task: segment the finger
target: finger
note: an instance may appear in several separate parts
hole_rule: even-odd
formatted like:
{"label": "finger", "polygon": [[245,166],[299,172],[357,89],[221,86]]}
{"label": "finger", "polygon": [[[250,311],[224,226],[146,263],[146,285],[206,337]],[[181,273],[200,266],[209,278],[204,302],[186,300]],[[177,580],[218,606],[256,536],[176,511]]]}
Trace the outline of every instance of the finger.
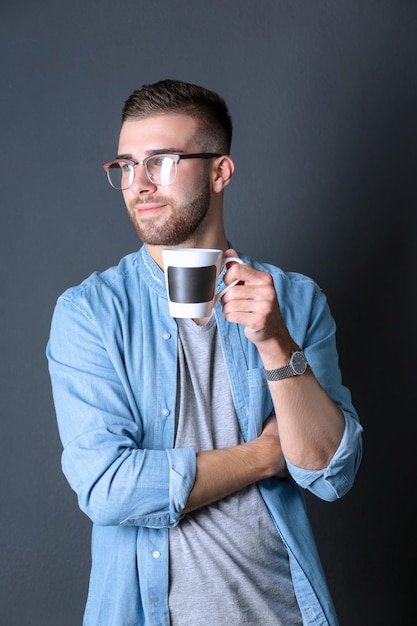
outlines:
{"label": "finger", "polygon": [[229,249],[224,252],[224,256],[225,258],[230,257],[235,257],[239,256],[236,250],[232,248]]}
{"label": "finger", "polygon": [[230,306],[237,309],[241,308],[245,310],[255,309],[270,312],[274,310],[278,305],[277,298],[275,290],[268,285],[251,284],[247,282],[230,287],[222,297],[222,301],[223,305],[230,303]]}
{"label": "finger", "polygon": [[242,268],[251,269],[251,266],[231,261],[231,262],[226,265],[226,272],[224,276],[224,280],[225,284],[229,284],[235,281],[246,281],[250,280],[250,272],[242,272]]}
{"label": "finger", "polygon": [[226,285],[236,280],[238,280],[253,285],[257,284],[274,288],[272,276],[267,272],[256,269],[249,264],[231,263],[227,265],[227,270],[225,276]]}

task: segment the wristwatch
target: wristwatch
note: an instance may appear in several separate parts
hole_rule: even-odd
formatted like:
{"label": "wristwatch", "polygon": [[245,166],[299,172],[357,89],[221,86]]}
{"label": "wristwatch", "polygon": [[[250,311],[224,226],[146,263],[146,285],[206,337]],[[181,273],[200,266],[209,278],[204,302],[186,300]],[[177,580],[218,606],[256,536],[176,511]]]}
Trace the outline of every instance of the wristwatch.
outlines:
{"label": "wristwatch", "polygon": [[276,381],[285,379],[294,376],[298,376],[304,374],[307,368],[308,363],[306,357],[302,351],[293,351],[291,357],[289,364],[283,367],[277,369],[269,370],[264,369],[267,380],[272,381]]}

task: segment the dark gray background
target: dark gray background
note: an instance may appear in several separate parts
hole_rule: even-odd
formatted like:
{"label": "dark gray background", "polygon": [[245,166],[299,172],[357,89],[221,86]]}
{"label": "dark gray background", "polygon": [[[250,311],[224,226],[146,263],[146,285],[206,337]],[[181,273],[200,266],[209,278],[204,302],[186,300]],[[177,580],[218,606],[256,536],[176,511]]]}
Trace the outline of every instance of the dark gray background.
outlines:
{"label": "dark gray background", "polygon": [[226,194],[227,232],[235,247],[257,258],[313,276],[325,291],[338,324],[338,343],[345,383],[350,387],[364,426],[365,457],[354,489],[340,502],[329,504],[308,497],[310,515],[342,626],[407,625],[417,623],[415,599],[415,444],[416,335],[415,331],[416,251],[417,2],[410,0],[209,0],[126,0],[52,1],[0,0],[1,250],[0,615],[0,626],[76,626],[81,623],[89,570],[90,521],[78,510],[76,498],[61,475],[59,444],[44,353],[54,301],[65,288],[114,263],[139,245],[119,195],[108,187],[100,164],[115,154],[122,104],[131,91],[142,84],[169,77],[200,83],[225,95],[234,118],[236,175]]}

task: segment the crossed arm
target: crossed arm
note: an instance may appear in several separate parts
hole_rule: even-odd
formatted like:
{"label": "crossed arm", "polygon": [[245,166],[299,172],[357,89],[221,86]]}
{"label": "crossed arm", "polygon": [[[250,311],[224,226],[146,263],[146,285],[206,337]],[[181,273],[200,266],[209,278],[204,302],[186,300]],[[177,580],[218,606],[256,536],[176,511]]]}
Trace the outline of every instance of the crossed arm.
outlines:
{"label": "crossed arm", "polygon": [[284,477],[288,476],[279,440],[276,416],[271,416],[266,422],[262,433],[257,439],[234,447],[201,452],[197,452],[197,471],[195,483],[188,500],[184,513],[203,507],[228,496],[262,479],[273,476]]}
{"label": "crossed arm", "polygon": [[[73,298],[63,298],[55,311],[48,352],[60,433],[64,445],[63,468],[68,480],[78,495],[80,507],[98,524],[130,524],[164,526],[175,524],[180,511],[187,512],[223,498],[269,476],[286,476],[286,464],[292,464],[291,475],[302,486],[327,499],[341,496],[350,486],[360,459],[360,427],[356,420],[347,418],[343,462],[332,469],[330,481],[324,479],[324,473],[314,473],[315,469],[327,468],[344,432],[344,420],[339,409],[329,398],[310,371],[301,376],[269,384],[276,415],[271,417],[257,439],[232,448],[197,453],[197,458],[188,450],[142,449],[143,435],[139,413],[132,419],[131,411],[136,404],[129,402],[130,380],[119,351],[117,332],[107,330],[104,336],[88,308],[89,301],[74,304]],[[281,318],[277,296],[269,274],[241,264],[231,266],[226,275],[226,283],[238,278],[242,282],[227,291],[222,312],[228,320],[244,325],[246,335],[256,346],[266,368],[271,369],[287,364],[292,349],[297,347]],[[145,385],[154,379],[154,372],[146,370]],[[113,305],[110,292],[109,303],[103,303],[110,309]],[[349,410],[349,398],[343,394]],[[105,382],[106,394],[101,393]],[[190,469],[196,465],[196,474]]]}

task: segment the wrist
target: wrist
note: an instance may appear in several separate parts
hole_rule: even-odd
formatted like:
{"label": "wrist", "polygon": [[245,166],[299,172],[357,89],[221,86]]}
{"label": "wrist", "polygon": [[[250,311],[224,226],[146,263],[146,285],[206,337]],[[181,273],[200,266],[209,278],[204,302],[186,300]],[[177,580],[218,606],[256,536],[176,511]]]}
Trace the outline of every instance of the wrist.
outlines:
{"label": "wrist", "polygon": [[283,342],[279,342],[276,340],[271,340],[259,346],[258,347],[258,351],[261,357],[264,368],[270,370],[285,366],[289,363],[293,352],[300,350],[299,346],[290,338]]}
{"label": "wrist", "polygon": [[256,469],[257,476],[256,481],[269,478],[277,473],[277,461],[281,453],[281,448],[277,439],[271,436],[262,434],[256,439],[246,444],[250,449],[251,455],[251,462]]}

